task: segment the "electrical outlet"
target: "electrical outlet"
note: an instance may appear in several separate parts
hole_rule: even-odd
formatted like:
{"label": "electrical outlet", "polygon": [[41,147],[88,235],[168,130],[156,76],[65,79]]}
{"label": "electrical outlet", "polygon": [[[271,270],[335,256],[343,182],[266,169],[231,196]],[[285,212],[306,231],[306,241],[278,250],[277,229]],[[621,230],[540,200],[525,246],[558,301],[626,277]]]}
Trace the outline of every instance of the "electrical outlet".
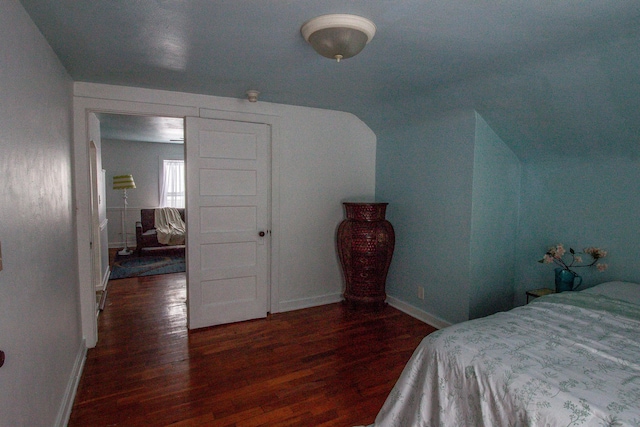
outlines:
{"label": "electrical outlet", "polygon": [[418,292],[418,297],[420,300],[424,300],[424,287],[420,286],[417,288]]}

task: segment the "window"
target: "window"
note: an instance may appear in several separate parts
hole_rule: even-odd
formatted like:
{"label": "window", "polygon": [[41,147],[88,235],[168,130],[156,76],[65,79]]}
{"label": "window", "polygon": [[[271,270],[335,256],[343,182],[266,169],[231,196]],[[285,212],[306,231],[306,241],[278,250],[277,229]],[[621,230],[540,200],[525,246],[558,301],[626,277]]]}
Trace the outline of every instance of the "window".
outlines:
{"label": "window", "polygon": [[163,160],[162,163],[160,197],[160,207],[166,207],[185,208],[185,185],[184,160]]}

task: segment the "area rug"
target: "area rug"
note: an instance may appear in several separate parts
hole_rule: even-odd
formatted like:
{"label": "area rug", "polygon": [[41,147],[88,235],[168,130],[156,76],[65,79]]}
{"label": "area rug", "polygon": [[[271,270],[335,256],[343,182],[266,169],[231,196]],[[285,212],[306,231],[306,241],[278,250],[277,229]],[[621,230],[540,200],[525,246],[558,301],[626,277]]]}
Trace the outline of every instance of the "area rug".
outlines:
{"label": "area rug", "polygon": [[156,275],[172,273],[184,272],[186,268],[184,256],[167,255],[137,256],[136,255],[124,256],[116,255],[112,268],[110,279],[118,279],[134,277]]}

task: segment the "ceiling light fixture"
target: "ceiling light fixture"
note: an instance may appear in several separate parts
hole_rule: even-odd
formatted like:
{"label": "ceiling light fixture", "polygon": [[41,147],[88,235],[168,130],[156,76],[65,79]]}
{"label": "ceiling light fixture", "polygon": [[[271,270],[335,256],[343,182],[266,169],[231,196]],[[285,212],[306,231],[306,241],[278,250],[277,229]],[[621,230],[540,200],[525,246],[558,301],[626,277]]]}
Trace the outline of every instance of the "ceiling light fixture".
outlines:
{"label": "ceiling light fixture", "polygon": [[300,31],[305,40],[321,55],[328,58],[334,59],[338,62],[343,59],[352,57],[359,53],[374,36],[376,31],[376,27],[374,23],[369,20],[359,16],[344,14],[333,14],[320,16],[310,20],[303,24]]}

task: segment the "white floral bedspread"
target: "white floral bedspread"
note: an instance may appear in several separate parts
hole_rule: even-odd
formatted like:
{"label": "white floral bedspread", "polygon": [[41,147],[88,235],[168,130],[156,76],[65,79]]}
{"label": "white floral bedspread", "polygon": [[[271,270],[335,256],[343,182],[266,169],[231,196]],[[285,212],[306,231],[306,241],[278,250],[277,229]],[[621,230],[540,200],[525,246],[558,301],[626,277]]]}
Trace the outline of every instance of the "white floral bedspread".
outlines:
{"label": "white floral bedspread", "polygon": [[423,427],[580,426],[640,426],[640,306],[598,295],[568,292],[540,298],[528,305],[510,311],[455,325],[427,336],[415,351],[372,426],[383,427]]}

